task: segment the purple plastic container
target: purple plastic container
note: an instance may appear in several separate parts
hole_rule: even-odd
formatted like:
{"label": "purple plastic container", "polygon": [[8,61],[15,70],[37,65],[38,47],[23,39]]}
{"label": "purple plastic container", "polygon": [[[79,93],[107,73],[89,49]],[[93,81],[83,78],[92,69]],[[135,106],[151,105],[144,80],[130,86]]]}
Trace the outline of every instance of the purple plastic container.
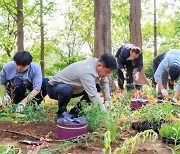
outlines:
{"label": "purple plastic container", "polygon": [[66,121],[66,119],[61,118],[57,120],[57,138],[60,140],[69,140],[79,136],[83,135],[87,133],[87,126],[86,121],[78,118],[75,118],[70,121]]}

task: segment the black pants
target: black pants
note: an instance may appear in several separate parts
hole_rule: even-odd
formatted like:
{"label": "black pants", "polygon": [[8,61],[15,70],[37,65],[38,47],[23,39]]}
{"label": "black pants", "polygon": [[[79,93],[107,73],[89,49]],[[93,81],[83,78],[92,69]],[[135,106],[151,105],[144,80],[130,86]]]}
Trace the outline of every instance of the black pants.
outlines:
{"label": "black pants", "polygon": [[[127,69],[128,76],[129,78],[127,80],[127,82],[128,84],[133,83],[133,70],[134,68],[131,60],[126,61],[124,64],[123,63],[124,67],[128,68]],[[122,72],[119,68],[118,71],[118,85],[120,89],[124,89],[124,77]]]}
{"label": "black pants", "polygon": [[[172,84],[170,83],[170,79],[168,79],[169,74],[166,72],[163,74],[162,75],[162,81],[163,79],[162,83],[165,89],[167,86],[168,83],[168,87],[171,89],[174,89],[174,84]],[[160,63],[161,62],[158,63],[156,59],[154,59],[153,64],[153,74],[154,72],[152,80],[152,86],[155,87],[156,87],[156,83],[155,80],[154,75]],[[158,93],[161,93],[160,90],[161,89],[158,89]]]}
{"label": "black pants", "polygon": [[[15,78],[17,79],[8,82],[7,89],[9,95],[10,95],[12,100],[14,104],[17,104],[23,100],[27,95],[27,91],[32,91],[33,89],[33,85],[31,84],[30,86],[26,87],[23,82],[20,78]],[[41,89],[39,93],[35,96],[35,100],[37,103],[39,105],[43,99],[47,94],[46,90],[46,86],[48,82],[48,78],[43,78],[42,83]]]}
{"label": "black pants", "polygon": [[[90,105],[91,103],[89,98],[86,92],[84,91],[78,94],[73,94],[73,88],[69,85],[61,83],[60,83],[53,86],[49,84],[47,86],[47,92],[50,98],[53,99],[58,100],[58,104],[59,110],[58,108],[57,116],[60,117],[64,111],[67,111],[67,106],[71,98],[75,98],[81,96],[83,97],[80,100],[80,102],[78,102],[75,107],[71,109],[70,113],[77,114],[78,111],[81,110],[82,106],[81,105],[81,101],[83,101],[84,100]],[[97,91],[100,92],[100,88],[98,83],[97,86]]]}

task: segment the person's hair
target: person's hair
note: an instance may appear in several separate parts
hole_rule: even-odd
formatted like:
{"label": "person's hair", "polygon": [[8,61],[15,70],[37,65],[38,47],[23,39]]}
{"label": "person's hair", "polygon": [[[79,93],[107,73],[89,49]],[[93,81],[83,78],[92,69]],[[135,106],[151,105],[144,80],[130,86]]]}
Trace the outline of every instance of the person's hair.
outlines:
{"label": "person's hair", "polygon": [[176,64],[172,64],[169,68],[169,74],[172,81],[173,79],[173,81],[177,79],[180,75],[180,66],[179,66]]}
{"label": "person's hair", "polygon": [[141,52],[140,48],[136,46],[135,46],[131,48],[131,51],[137,53],[135,54],[140,54]]}
{"label": "person's hair", "polygon": [[22,50],[18,52],[14,55],[13,59],[16,64],[20,66],[26,66],[31,64],[29,63],[31,63],[33,58],[31,54],[27,51]]}
{"label": "person's hair", "polygon": [[117,65],[115,57],[113,55],[106,53],[102,55],[99,60],[102,64],[103,62],[104,67],[112,69],[112,70],[117,69]]}

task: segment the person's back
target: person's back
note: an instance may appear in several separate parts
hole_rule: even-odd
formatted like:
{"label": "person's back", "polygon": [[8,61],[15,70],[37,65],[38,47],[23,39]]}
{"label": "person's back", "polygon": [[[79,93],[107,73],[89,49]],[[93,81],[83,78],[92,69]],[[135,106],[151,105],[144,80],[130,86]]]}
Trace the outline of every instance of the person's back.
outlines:
{"label": "person's back", "polygon": [[59,108],[57,115],[58,118],[62,117],[63,111],[64,113],[67,109],[66,108],[71,98],[76,97],[82,96],[82,97],[75,107],[71,109],[70,113],[75,115],[80,110],[81,110],[81,101],[85,100],[86,102],[90,104],[90,102],[94,103],[98,102],[100,105],[101,110],[105,111],[106,110],[98,92],[100,91],[98,84],[99,80],[103,80],[103,89],[102,89],[104,96],[104,100],[108,100],[110,99],[110,95],[109,84],[107,76],[108,74],[112,73],[113,70],[117,68],[117,64],[115,58],[110,54],[104,54],[98,59],[94,58],[87,60],[80,61],[72,64],[68,66],[58,73],[50,80],[48,85],[47,87],[47,91],[50,98],[58,100],[58,104]]}
{"label": "person's back", "polygon": [[168,74],[170,77],[171,83],[175,83],[173,82],[178,78],[179,78],[174,97],[176,100],[180,92],[180,77],[179,79],[180,71],[180,50],[173,49],[168,52],[167,53],[165,57],[160,64],[157,69],[154,76],[155,80],[157,83],[161,93],[164,96],[168,96],[168,93],[166,89],[164,88],[166,88],[163,83],[165,81],[168,79]]}
{"label": "person's back", "polygon": [[55,83],[61,82],[67,84],[74,86],[72,87],[77,86],[82,87],[81,80],[81,78],[87,77],[87,81],[88,80],[88,76],[87,75],[91,73],[95,78],[97,77],[96,68],[96,62],[99,60],[95,58],[92,58],[92,59],[80,61],[72,64],[65,68],[53,77],[52,78],[49,82],[52,85],[57,84]]}

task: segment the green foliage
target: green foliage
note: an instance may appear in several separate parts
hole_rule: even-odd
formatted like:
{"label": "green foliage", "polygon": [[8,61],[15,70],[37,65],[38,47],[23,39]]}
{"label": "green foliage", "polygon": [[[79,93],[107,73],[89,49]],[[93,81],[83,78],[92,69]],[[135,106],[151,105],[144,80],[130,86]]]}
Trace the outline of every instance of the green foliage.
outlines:
{"label": "green foliage", "polygon": [[24,106],[24,110],[23,113],[17,113],[15,112],[17,107],[17,105],[4,106],[3,109],[3,111],[1,111],[0,116],[0,120],[4,121],[4,120],[16,122],[43,122],[50,121],[50,120],[47,115],[45,110],[41,110],[43,109],[41,108],[37,105],[36,106],[36,102],[31,101],[25,108]]}
{"label": "green foliage", "polygon": [[166,125],[162,127],[159,131],[160,135],[163,137],[165,137],[169,139],[180,139],[180,125],[164,124]]}
{"label": "green foliage", "polygon": [[119,135],[117,134],[119,134],[118,130],[119,126],[118,123],[119,125],[119,121],[121,114],[121,109],[120,111],[117,107],[116,112],[115,109],[111,111],[108,111],[106,114],[105,124],[107,129],[107,131],[109,131],[111,135],[111,137],[110,137],[112,142],[114,143],[115,141],[116,143]]}
{"label": "green foliage", "polygon": [[[134,152],[135,147],[137,143],[142,142],[144,143],[147,139],[150,139],[150,141],[154,141],[157,140],[158,136],[157,133],[156,133],[152,130],[147,130],[143,132],[138,133],[137,135],[125,141],[121,147],[116,148],[114,152],[112,153],[114,154],[121,153],[119,154],[124,154],[128,152],[131,154]],[[105,134],[104,141],[104,146],[103,153],[105,153],[108,149],[108,154],[113,154],[111,153],[111,149],[110,142],[111,144],[110,132],[106,132]]]}
{"label": "green foliage", "polygon": [[60,57],[60,61],[59,61],[55,63],[48,69],[47,70],[46,74],[49,76],[55,75],[57,72],[63,69],[69,65],[76,62],[83,60],[85,60],[85,57],[83,56],[75,55],[68,58],[66,57]]}
{"label": "green foliage", "polygon": [[144,69],[146,77],[151,78],[152,78],[153,74],[152,63],[154,56],[152,51],[143,51],[143,61]]}
{"label": "green foliage", "polygon": [[82,113],[86,113],[83,116],[84,120],[85,119],[87,123],[88,132],[89,131],[91,132],[99,130],[104,123],[106,119],[104,118],[106,118],[106,114],[102,111],[100,110],[99,105],[100,104],[96,104],[89,106],[88,107],[87,103],[83,103],[82,101],[82,107],[83,105],[82,112]]}
{"label": "green foliage", "polygon": [[168,103],[166,104],[156,104],[150,108],[148,105],[144,106],[138,111],[135,112],[135,116],[137,116],[142,122],[147,121],[151,123],[155,123],[159,124],[163,121],[161,120],[172,120],[173,118],[173,113],[172,115],[173,108],[171,104],[172,103]]}
{"label": "green foliage", "polygon": [[6,145],[0,145],[0,153],[5,154],[5,153],[10,154],[16,154],[21,153],[21,149],[17,148],[16,148],[12,145],[8,145],[10,144]]}

